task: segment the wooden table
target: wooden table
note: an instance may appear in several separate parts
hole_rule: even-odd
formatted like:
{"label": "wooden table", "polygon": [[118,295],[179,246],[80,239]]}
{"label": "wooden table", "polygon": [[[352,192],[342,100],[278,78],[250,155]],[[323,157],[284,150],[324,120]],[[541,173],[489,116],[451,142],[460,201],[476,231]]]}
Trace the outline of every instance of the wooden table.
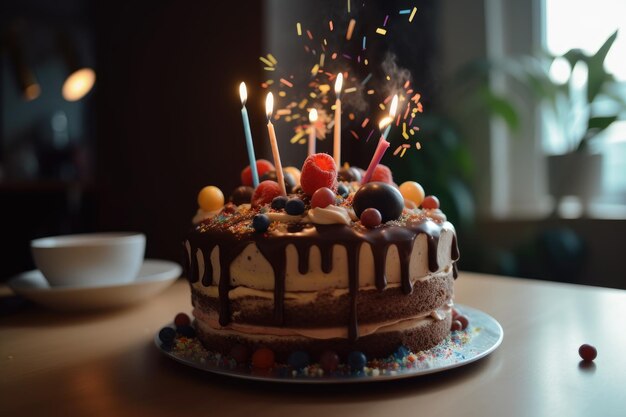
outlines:
{"label": "wooden table", "polygon": [[[209,374],[183,366],[161,355],[153,345],[153,335],[178,312],[190,310],[188,286],[182,280],[156,298],[142,305],[123,310],[86,315],[53,313],[30,306],[2,316],[0,322],[0,416],[29,416],[80,415],[116,417],[145,415],[273,416],[415,416],[626,416],[626,291],[569,285],[466,273],[462,273],[457,283],[456,301],[480,309],[497,318],[504,328],[504,342],[492,355],[473,364],[445,372],[400,381],[338,386],[305,386],[242,381]],[[582,366],[577,351],[582,342],[597,346],[599,356],[590,367]]]}

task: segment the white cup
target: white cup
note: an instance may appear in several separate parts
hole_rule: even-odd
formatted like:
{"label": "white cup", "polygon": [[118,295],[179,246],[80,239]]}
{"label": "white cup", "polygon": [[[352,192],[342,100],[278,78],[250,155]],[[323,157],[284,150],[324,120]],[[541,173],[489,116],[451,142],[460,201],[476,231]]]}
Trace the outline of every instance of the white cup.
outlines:
{"label": "white cup", "polygon": [[93,286],[123,284],[131,282],[137,277],[144,258],[146,239],[145,234],[127,232],[80,234],[41,238],[31,241],[31,251],[36,265],[43,274],[51,286]]}

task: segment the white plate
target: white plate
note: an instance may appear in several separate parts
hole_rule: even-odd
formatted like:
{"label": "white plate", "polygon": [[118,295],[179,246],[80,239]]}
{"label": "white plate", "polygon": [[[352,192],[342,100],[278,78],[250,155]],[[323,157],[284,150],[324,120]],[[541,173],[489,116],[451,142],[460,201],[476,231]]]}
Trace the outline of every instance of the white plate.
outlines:
{"label": "white plate", "polygon": [[147,259],[143,262],[138,276],[133,282],[108,286],[90,287],[50,287],[42,273],[38,270],[25,272],[11,279],[8,283],[9,287],[17,294],[38,304],[52,309],[69,311],[106,309],[130,305],[154,296],[172,284],[181,274],[181,268],[177,263],[161,260]]}
{"label": "white plate", "polygon": [[[377,375],[362,372],[357,374],[346,373],[327,376],[310,376],[299,373],[293,375],[291,369],[284,365],[278,365],[272,371],[260,372],[246,367],[236,366],[233,361],[206,350],[193,338],[186,349],[175,348],[171,350],[164,349],[157,333],[154,340],[157,347],[162,353],[178,362],[188,366],[212,373],[243,379],[274,382],[305,384],[327,384],[373,382],[409,378],[442,371],[466,365],[485,357],[494,351],[503,341],[503,329],[497,320],[482,311],[461,305],[454,305],[456,309],[467,317],[470,323],[467,330],[452,333],[446,340],[429,350],[415,354],[417,359],[410,368],[404,367],[392,371],[382,366]],[[175,327],[171,322],[168,327]]]}

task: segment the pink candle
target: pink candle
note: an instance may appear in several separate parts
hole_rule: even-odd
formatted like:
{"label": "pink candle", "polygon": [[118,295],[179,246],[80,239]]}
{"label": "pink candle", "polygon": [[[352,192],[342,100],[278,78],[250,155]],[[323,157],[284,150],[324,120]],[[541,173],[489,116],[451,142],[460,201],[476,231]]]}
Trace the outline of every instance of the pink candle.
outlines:
{"label": "pink candle", "polygon": [[275,167],[278,185],[279,185],[282,195],[285,196],[287,195],[286,190],[284,179],[284,175],[281,162],[280,157],[276,136],[273,124],[271,122],[271,118],[273,110],[273,95],[270,91],[267,96],[266,101],[266,111],[268,119],[267,125]]}
{"label": "pink candle", "polygon": [[[366,184],[370,181],[376,167],[380,162],[386,151],[389,148],[390,144],[385,138],[382,133],[372,159],[361,181],[362,184]],[[379,123],[379,127],[381,131],[388,125],[392,122],[392,118],[386,117]]]}

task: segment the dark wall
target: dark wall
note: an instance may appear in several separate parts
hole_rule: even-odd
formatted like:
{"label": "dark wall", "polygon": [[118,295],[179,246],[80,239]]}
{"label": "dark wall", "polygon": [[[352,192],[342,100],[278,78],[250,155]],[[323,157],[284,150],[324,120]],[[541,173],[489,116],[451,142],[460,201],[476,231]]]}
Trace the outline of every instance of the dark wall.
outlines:
{"label": "dark wall", "polygon": [[[258,58],[262,53],[262,33],[263,11],[261,2],[252,2],[237,7],[225,2],[160,1],[147,6],[133,2],[101,2],[98,9],[97,34],[98,80],[97,93],[97,185],[96,194],[98,227],[103,230],[130,229],[144,232],[148,235],[147,257],[178,259],[180,242],[197,208],[196,194],[204,185],[217,184],[227,194],[238,184],[239,174],[247,159],[242,129],[238,85],[243,79],[247,83],[250,97],[261,94],[256,90],[261,83]],[[262,100],[250,100],[249,106],[253,132],[261,132],[264,127]],[[268,157],[260,134],[255,134],[256,157]]]}

